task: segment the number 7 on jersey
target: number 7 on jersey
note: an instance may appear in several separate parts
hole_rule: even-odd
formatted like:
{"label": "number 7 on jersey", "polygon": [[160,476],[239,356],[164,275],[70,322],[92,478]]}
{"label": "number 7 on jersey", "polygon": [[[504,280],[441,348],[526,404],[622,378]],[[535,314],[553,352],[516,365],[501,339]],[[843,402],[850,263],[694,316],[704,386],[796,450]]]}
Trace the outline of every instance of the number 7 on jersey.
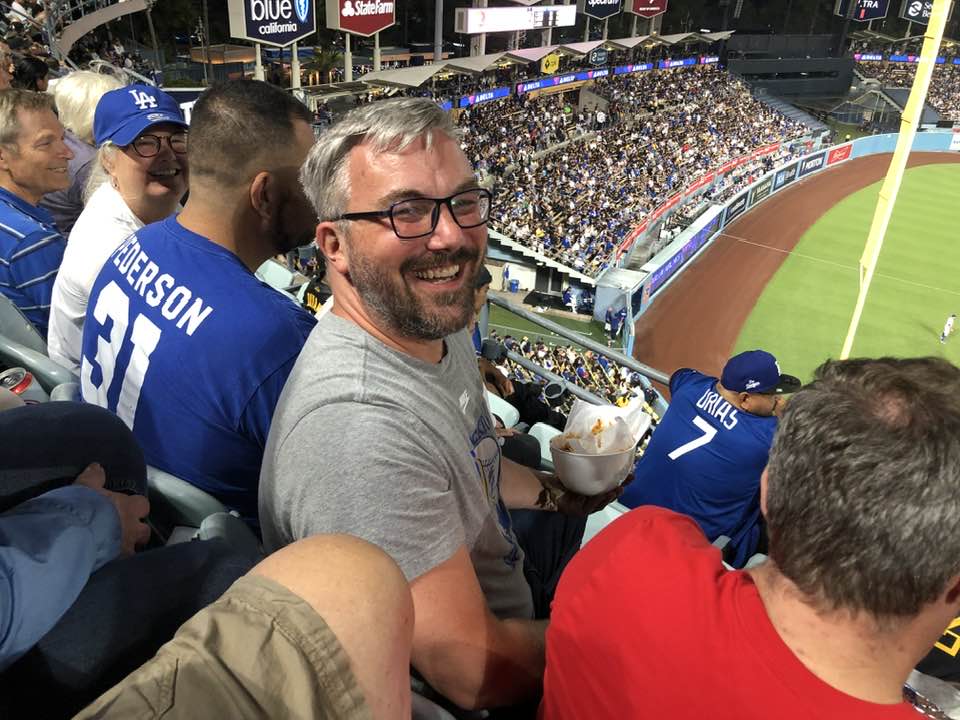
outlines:
{"label": "number 7 on jersey", "polygon": [[704,433],[699,437],[678,447],[667,455],[671,460],[675,460],[697,448],[701,447],[709,443],[717,433],[717,429],[713,427],[699,416],[693,418],[693,424]]}

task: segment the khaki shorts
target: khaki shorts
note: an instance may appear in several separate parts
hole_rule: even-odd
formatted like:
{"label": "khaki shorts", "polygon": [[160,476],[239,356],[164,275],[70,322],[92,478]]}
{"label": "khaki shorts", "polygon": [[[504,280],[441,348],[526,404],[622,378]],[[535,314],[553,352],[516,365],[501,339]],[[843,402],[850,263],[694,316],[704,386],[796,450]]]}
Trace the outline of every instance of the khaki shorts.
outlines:
{"label": "khaki shorts", "polygon": [[271,580],[258,576],[247,576],[235,582],[219,600],[190,619],[154,657],[80,713],[74,720],[109,718],[138,719],[143,718],[227,720],[262,718],[315,718],[321,720],[368,720],[371,716],[342,646],[325,622],[305,601]]}

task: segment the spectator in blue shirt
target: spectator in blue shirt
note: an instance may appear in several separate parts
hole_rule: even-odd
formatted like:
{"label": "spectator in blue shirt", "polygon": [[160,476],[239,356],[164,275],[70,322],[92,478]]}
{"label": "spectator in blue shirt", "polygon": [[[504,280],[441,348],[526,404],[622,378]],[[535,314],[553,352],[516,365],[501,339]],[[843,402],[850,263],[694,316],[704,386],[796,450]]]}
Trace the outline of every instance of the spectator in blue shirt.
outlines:
{"label": "spectator in blue shirt", "polygon": [[68,163],[74,156],[66,144],[64,130],[53,109],[52,98],[47,95],[24,90],[11,90],[0,93],[0,291],[10,299],[46,339],[53,284],[65,250],[65,241],[58,231],[49,212],[37,206],[44,194],[69,187]]}
{"label": "spectator in blue shirt", "polygon": [[128,429],[111,412],[86,404],[59,401],[25,406],[17,396],[0,389],[0,469],[0,717],[68,717],[122,676],[142,664],[190,617],[218,597],[255,559],[239,555],[219,541],[193,541],[133,554],[136,546],[149,540],[149,527],[141,521],[148,511],[144,457]]}
{"label": "spectator in blue shirt", "polygon": [[286,380],[316,320],[294,301],[257,279],[254,271],[268,259],[309,243],[317,221],[298,179],[298,171],[314,141],[309,110],[290,95],[263,82],[242,80],[224,83],[204,92],[193,109],[187,155],[190,169],[190,195],[181,214],[142,227],[108,257],[91,289],[83,330],[81,374],[82,399],[117,413],[132,430],[145,453],[148,464],[175,475],[208,492],[255,526],[260,467],[273,413]]}

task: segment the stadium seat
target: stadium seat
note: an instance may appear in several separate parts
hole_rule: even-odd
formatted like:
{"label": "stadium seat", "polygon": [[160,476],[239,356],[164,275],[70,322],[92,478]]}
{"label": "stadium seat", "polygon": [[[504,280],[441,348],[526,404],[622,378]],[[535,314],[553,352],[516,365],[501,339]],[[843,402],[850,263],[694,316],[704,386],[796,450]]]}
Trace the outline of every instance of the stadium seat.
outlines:
{"label": "stadium seat", "polygon": [[486,393],[489,406],[492,414],[501,420],[505,428],[513,428],[519,422],[520,414],[518,410],[497,395],[488,390]]}
{"label": "stadium seat", "polygon": [[188,482],[149,465],[147,469],[148,493],[150,504],[150,523],[169,545],[196,539],[223,538],[234,548],[252,556],[261,555],[260,544],[253,532],[242,519],[227,510],[220,501]]}
{"label": "stadium seat", "polygon": [[42,336],[10,299],[0,293],[0,334],[11,341],[36,352],[46,355],[47,351],[46,344]]}
{"label": "stadium seat", "polygon": [[248,557],[262,557],[263,553],[259,542],[247,524],[235,514],[224,512],[218,512],[207,517],[201,522],[197,535],[198,539],[203,540],[220,538],[227,542],[230,547],[241,552]]}
{"label": "stadium seat", "polygon": [[626,507],[618,502],[613,502],[601,510],[592,514],[588,517],[581,544],[581,548],[609,524],[631,509]]}
{"label": "stadium seat", "polygon": [[552,471],[554,467],[549,445],[550,439],[562,433],[552,426],[542,423],[536,423],[528,430],[528,434],[536,438],[540,444],[541,454],[541,467],[545,470]]}

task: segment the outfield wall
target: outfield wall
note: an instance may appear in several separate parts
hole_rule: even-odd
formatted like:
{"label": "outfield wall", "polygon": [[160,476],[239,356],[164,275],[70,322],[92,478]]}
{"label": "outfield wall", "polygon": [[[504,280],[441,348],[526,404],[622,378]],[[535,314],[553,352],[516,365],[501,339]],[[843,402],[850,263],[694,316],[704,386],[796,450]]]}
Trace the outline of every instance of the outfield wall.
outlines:
{"label": "outfield wall", "polygon": [[[614,308],[626,307],[628,316],[625,328],[624,348],[627,354],[633,354],[633,325],[653,304],[662,291],[678,278],[686,267],[711,245],[727,225],[745,215],[778,192],[800,180],[804,180],[849,160],[870,155],[893,152],[897,142],[898,134],[885,134],[866,137],[813,152],[785,163],[757,179],[726,202],[712,207],[644,266],[636,284],[627,292],[621,291]],[[917,133],[912,148],[914,152],[960,152],[960,130]]]}

